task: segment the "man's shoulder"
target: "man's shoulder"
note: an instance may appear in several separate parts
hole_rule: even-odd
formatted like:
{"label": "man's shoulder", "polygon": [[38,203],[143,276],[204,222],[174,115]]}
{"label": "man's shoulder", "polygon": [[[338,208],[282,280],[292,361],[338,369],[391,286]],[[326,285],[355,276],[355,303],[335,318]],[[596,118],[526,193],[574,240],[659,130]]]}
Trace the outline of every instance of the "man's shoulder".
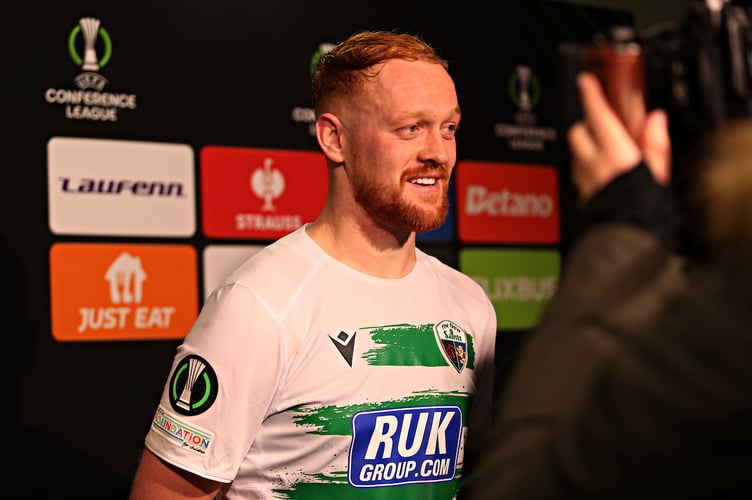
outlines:
{"label": "man's shoulder", "polygon": [[459,289],[464,294],[471,296],[476,296],[488,301],[487,295],[479,283],[475,281],[472,277],[466,274],[457,268],[452,266],[435,256],[418,249],[417,253],[419,261],[429,268],[444,282],[446,286],[451,286]]}
{"label": "man's shoulder", "polygon": [[310,247],[311,241],[298,231],[294,231],[269,244],[248,258],[233,270],[225,280],[225,283],[238,282],[253,283],[255,287],[262,283],[282,283],[286,278],[299,279],[301,274],[308,273],[316,259],[320,258],[320,252],[316,252],[314,248]]}

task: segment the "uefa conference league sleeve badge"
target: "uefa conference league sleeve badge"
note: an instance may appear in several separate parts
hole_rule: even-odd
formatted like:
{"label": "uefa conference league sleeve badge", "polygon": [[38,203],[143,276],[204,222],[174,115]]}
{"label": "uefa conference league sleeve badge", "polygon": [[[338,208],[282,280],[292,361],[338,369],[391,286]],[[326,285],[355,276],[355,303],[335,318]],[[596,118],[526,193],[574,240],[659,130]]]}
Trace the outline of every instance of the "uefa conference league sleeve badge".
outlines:
{"label": "uefa conference league sleeve badge", "polygon": [[188,355],[180,361],[170,377],[168,393],[170,402],[173,409],[180,414],[190,416],[202,413],[212,406],[218,394],[218,379],[213,369],[204,358],[197,355]]}

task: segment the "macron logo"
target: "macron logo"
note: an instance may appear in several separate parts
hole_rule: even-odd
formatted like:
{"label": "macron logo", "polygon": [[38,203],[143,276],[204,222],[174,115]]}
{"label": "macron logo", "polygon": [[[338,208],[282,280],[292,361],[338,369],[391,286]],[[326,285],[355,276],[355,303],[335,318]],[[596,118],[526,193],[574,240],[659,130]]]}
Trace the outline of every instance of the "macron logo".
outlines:
{"label": "macron logo", "polygon": [[347,363],[352,367],[352,363],[356,332],[351,333],[351,334],[341,330],[335,337],[329,336],[335,346]]}

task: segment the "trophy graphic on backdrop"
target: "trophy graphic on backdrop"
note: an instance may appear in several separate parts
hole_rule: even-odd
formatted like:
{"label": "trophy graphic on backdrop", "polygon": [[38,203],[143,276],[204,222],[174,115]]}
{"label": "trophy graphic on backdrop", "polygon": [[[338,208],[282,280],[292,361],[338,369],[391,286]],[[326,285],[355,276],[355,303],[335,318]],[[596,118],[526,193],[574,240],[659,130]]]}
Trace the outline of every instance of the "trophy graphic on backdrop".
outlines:
{"label": "trophy graphic on backdrop", "polygon": [[515,69],[517,75],[518,85],[517,95],[519,108],[524,111],[529,111],[531,107],[530,89],[531,71],[530,67],[523,65],[518,65]]}
{"label": "trophy graphic on backdrop", "polygon": [[100,67],[97,59],[95,48],[95,44],[100,25],[100,20],[95,18],[88,17],[86,18],[81,18],[79,21],[84,39],[85,47],[82,69],[86,71],[98,71]]}
{"label": "trophy graphic on backdrop", "polygon": [[[109,35],[105,28],[101,26],[101,20],[90,17],[79,18],[79,23],[71,30],[68,40],[68,50],[72,60],[84,70],[74,80],[79,88],[84,89],[90,88],[100,91],[105,87],[108,80],[98,72],[109,62],[112,55],[112,43]],[[80,34],[84,41],[83,56],[79,53],[77,41]],[[98,56],[96,50],[98,44],[103,52]]]}

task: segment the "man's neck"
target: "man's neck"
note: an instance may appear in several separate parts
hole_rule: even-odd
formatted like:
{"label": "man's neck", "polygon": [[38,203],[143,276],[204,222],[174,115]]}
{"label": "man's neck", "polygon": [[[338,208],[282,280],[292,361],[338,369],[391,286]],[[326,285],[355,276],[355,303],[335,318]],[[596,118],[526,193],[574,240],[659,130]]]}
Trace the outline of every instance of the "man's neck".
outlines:
{"label": "man's neck", "polygon": [[321,216],[306,228],[307,234],[331,257],[360,272],[379,278],[395,279],[403,277],[410,273],[414,267],[416,259],[415,252],[415,232],[402,236],[396,236],[371,222],[357,223],[351,220],[339,219],[335,222]]}

